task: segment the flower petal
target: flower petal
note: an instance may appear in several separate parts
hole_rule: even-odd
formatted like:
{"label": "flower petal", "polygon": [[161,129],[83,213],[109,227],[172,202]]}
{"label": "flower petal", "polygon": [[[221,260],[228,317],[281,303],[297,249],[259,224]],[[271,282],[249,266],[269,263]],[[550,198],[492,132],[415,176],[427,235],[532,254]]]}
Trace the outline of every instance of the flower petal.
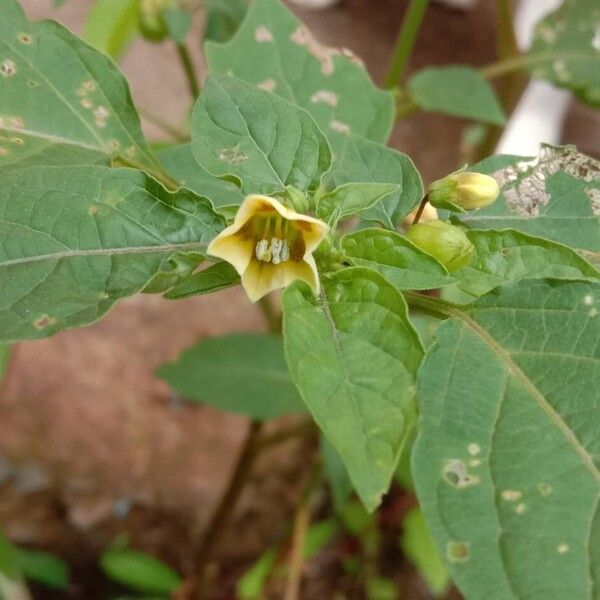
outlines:
{"label": "flower petal", "polygon": [[278,265],[252,260],[243,274],[241,282],[250,300],[255,302],[271,291],[286,287],[298,279],[305,281],[315,293],[319,293],[319,283],[316,265],[313,258],[309,256],[305,261],[287,261]]}
{"label": "flower petal", "polygon": [[207,250],[208,254],[224,260],[232,264],[240,276],[245,272],[252,258],[254,251],[254,242],[251,238],[246,239],[234,234],[226,234],[228,227],[210,243]]}

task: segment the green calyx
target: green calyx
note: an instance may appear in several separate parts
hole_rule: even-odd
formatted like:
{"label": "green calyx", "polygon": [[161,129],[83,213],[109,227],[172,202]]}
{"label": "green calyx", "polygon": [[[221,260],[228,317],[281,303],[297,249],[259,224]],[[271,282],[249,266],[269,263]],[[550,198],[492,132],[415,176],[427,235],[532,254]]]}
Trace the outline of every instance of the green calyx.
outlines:
{"label": "green calyx", "polygon": [[424,223],[418,223],[410,227],[407,233],[407,238],[418,247],[432,256],[445,266],[448,271],[452,272],[469,265],[475,254],[475,248],[461,229],[443,221],[435,220]]}

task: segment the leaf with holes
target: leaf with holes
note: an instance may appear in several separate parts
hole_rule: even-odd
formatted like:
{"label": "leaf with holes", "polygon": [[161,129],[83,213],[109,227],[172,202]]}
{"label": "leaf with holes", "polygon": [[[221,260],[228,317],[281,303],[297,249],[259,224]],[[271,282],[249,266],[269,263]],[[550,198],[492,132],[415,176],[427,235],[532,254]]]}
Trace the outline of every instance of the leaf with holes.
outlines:
{"label": "leaf with holes", "polygon": [[377,143],[355,135],[349,135],[343,150],[337,157],[326,178],[333,187],[354,182],[389,183],[398,185],[397,190],[371,208],[362,212],[360,217],[365,221],[374,222],[394,231],[401,225],[405,216],[418,205],[423,196],[423,185],[419,174],[412,161],[407,155]]}
{"label": "leaf with holes", "polygon": [[287,184],[302,190],[314,190],[319,184],[321,177],[330,168],[331,154],[327,140],[308,113],[276,95],[259,89],[241,80],[225,76],[210,76],[205,84],[204,90],[194,108],[192,119],[192,150],[194,157],[201,167],[216,177],[239,180],[243,192],[268,194],[284,191]]}
{"label": "leaf with holes", "polygon": [[491,86],[479,72],[471,67],[461,66],[446,66],[423,69],[412,76],[408,83],[408,91],[412,100],[420,107],[426,111],[437,112],[494,124],[502,126],[505,122],[505,116]]}
{"label": "leaf with holes", "polygon": [[278,337],[253,334],[236,334],[219,338],[207,339],[188,349],[174,362],[165,364],[158,369],[157,374],[186,399],[214,406],[222,410],[246,415],[261,420],[273,418],[288,413],[304,412],[305,408],[289,376],[285,363],[282,340]]}
{"label": "leaf with holes", "polygon": [[548,80],[558,86],[570,89],[584,102],[596,107],[600,106],[600,6],[596,0],[566,0],[556,11],[543,18],[536,26],[533,43],[528,55],[532,76]]}
{"label": "leaf with holes", "polygon": [[542,278],[571,279],[585,279],[600,280],[600,272],[573,250],[564,245],[541,238],[531,236],[512,230],[492,231],[471,230],[466,232],[469,239],[476,249],[476,256],[471,264],[453,273],[460,289],[475,296],[481,296],[501,284],[525,279]]}
{"label": "leaf with holes", "polygon": [[450,285],[456,281],[447,271],[444,266],[433,257],[416,246],[408,239],[394,232],[381,229],[366,229],[348,234],[341,239],[340,245],[347,259],[354,265],[367,267],[376,270],[395,286],[400,289],[433,289]]}
{"label": "leaf with holes", "polygon": [[518,599],[523,598],[594,600],[600,591],[600,343],[600,283],[547,280],[529,280],[499,287],[462,311],[449,305],[442,309],[451,319],[442,324],[419,372],[418,395],[421,428],[413,453],[413,474],[419,499],[430,527],[459,587],[468,598]]}
{"label": "leaf with holes", "polygon": [[600,162],[580,153],[572,146],[555,147],[546,145],[541,148],[540,155],[535,159],[510,156],[497,156],[473,166],[470,170],[491,174],[495,177],[501,188],[501,195],[495,203],[483,209],[455,216],[461,223],[472,229],[498,229],[511,228],[527,234],[546,238],[572,247],[577,250],[600,253]]}
{"label": "leaf with holes", "polygon": [[148,149],[141,132],[139,120],[132,103],[127,83],[112,61],[106,56],[88,46],[64,28],[52,21],[28,22],[15,0],[2,0],[0,6],[0,166],[41,164],[50,165],[77,163],[109,163],[112,156],[119,155],[147,166],[155,166],[155,161]]}
{"label": "leaf with holes", "polygon": [[277,0],[256,0],[251,4],[245,19],[234,37],[226,44],[207,43],[205,49],[211,71],[215,73],[228,73],[276,93],[310,112],[327,136],[335,153],[339,154],[346,142],[346,135],[351,132],[385,144],[391,130],[394,111],[394,101],[391,93],[377,88],[360,62],[349,50],[326,47],[317,41],[306,27]]}
{"label": "leaf with holes", "polygon": [[423,353],[419,339],[408,319],[406,304],[401,294],[377,272],[354,266],[323,278],[323,289],[319,298],[315,299],[305,286],[295,285],[287,289],[283,294],[285,350],[289,369],[303,399],[328,441],[340,456],[361,499],[369,510],[374,510],[387,490],[404,443],[415,418],[414,393],[414,378]]}
{"label": "leaf with holes", "polygon": [[0,232],[3,243],[0,249],[0,342],[47,336],[69,327],[79,326],[96,321],[117,301],[142,289],[169,256],[184,252],[194,253],[204,252],[208,243],[225,225],[208,200],[184,189],[172,194],[150,177],[138,171],[95,166],[33,167],[9,172],[3,176],[0,188]]}

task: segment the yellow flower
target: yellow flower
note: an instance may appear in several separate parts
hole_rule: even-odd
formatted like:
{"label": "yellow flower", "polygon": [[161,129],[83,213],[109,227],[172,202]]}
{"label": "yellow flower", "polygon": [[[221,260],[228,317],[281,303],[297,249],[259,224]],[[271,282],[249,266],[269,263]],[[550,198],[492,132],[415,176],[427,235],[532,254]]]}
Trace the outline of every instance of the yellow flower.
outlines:
{"label": "yellow flower", "polygon": [[207,253],[231,263],[240,275],[242,284],[251,301],[255,302],[271,291],[285,287],[297,279],[305,281],[315,293],[319,293],[319,280],[316,265],[312,254],[327,234],[328,226],[322,221],[293,211],[277,200],[263,195],[249,195],[244,200],[237,213],[233,224],[222,231],[209,245]]}

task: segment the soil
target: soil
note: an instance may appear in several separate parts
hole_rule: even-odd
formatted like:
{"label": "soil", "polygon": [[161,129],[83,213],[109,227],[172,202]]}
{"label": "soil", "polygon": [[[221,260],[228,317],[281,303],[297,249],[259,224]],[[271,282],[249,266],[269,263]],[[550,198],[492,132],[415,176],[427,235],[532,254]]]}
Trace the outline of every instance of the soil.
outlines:
{"label": "soil", "polygon": [[[228,480],[249,423],[243,418],[179,401],[154,374],[155,368],[202,338],[237,331],[264,331],[265,325],[258,309],[249,304],[240,290],[233,290],[173,303],[157,297],[141,295],[120,303],[106,318],[91,327],[65,332],[47,340],[22,343],[15,347],[9,373],[0,395],[0,522],[14,543],[53,550],[71,562],[74,582],[68,591],[54,594],[43,588],[34,588],[36,598],[102,599],[123,591],[109,586],[96,566],[98,553],[119,534],[126,531],[134,547],[158,555],[183,573],[190,573],[192,551]],[[216,562],[221,565],[214,598],[233,598],[233,584],[239,573],[287,528],[315,442],[310,439],[289,441],[265,453],[258,462],[234,516],[218,546]],[[395,0],[352,0],[321,12],[294,9],[326,44],[348,47],[364,59],[375,80],[381,81],[406,2]],[[493,60],[493,2],[480,2],[474,11],[466,14],[432,4],[410,69],[452,61],[479,65]],[[185,122],[190,99],[172,47],[136,41],[122,60],[122,68],[130,82],[136,104],[176,124]],[[412,156],[427,181],[455,169],[463,123],[452,118],[420,114],[398,123],[391,144]],[[340,567],[340,542],[307,565],[303,598],[314,600],[333,598],[361,598]],[[91,0],[69,0],[58,10],[52,9],[51,0],[22,0],[32,18],[53,17],[80,34]],[[599,155],[598,138],[589,134],[598,123],[598,116],[580,106],[569,116],[570,141],[580,141],[582,149]],[[389,548],[405,587],[405,599],[427,598],[424,586],[402,563],[395,540]],[[387,502],[403,505],[407,496],[396,489]],[[143,125],[150,139],[160,137],[159,131],[148,122]],[[192,44],[196,61],[204,69],[198,44]],[[397,539],[400,512],[389,537]],[[281,598],[281,590],[275,586],[271,597]],[[286,427],[285,420],[270,427]],[[194,39],[201,39],[198,24]]]}

